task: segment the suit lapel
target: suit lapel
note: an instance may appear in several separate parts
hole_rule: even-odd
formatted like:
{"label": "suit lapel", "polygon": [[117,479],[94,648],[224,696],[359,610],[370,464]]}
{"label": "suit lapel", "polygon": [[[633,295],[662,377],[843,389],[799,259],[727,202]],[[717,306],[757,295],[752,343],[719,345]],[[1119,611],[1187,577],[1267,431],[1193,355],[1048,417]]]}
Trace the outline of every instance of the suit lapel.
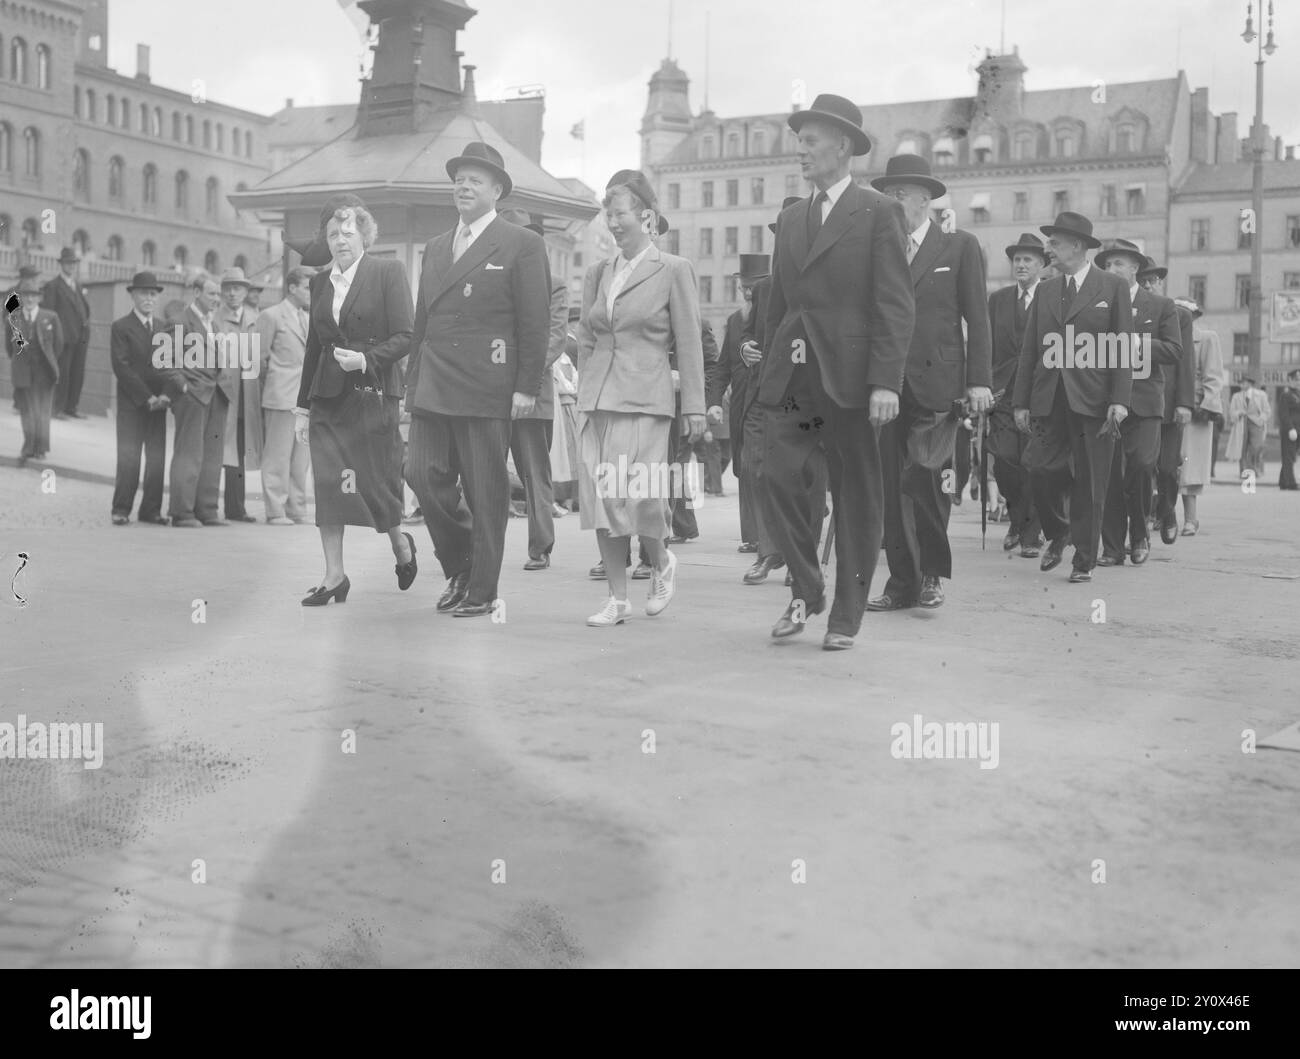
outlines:
{"label": "suit lapel", "polygon": [[[338,324],[341,332],[345,318],[355,301],[361,288],[367,283],[371,269],[370,255],[364,254],[360,260],[353,278],[338,314]],[[334,284],[330,280],[331,292]]]}
{"label": "suit lapel", "polygon": [[945,240],[942,233],[937,225],[932,220],[920,247],[910,264],[910,272],[914,285],[921,279],[934,263],[942,251]]}
{"label": "suit lapel", "polygon": [[1067,322],[1086,306],[1095,302],[1100,292],[1101,285],[1100,272],[1096,267],[1090,265],[1083,283],[1077,291],[1071,306],[1063,322]]}
{"label": "suit lapel", "polygon": [[625,283],[615,300],[615,303],[632,289],[663,268],[660,252],[652,243],[648,252]]}
{"label": "suit lapel", "polygon": [[453,263],[440,275],[437,288],[429,304],[435,302],[471,270],[484,262],[500,245],[500,224],[508,223],[495,218],[471,244],[459,260]]}
{"label": "suit lapel", "polygon": [[860,207],[860,190],[854,182],[850,183],[833,207],[821,227],[801,266],[801,271],[805,271],[851,228],[853,216]]}

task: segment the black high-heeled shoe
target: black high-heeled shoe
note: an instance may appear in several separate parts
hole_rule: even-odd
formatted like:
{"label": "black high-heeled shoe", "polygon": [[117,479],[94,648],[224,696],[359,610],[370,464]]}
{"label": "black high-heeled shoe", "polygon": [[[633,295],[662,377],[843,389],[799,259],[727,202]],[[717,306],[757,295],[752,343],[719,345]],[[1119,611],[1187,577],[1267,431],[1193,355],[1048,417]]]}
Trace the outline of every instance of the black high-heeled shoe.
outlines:
{"label": "black high-heeled shoe", "polygon": [[400,590],[406,591],[415,580],[418,572],[418,567],[416,559],[416,549],[413,539],[409,533],[403,532],[403,536],[406,537],[412,555],[408,562],[395,564],[395,570]]}
{"label": "black high-heeled shoe", "polygon": [[350,581],[346,574],[342,581],[332,589],[327,589],[323,586],[313,589],[310,594],[301,601],[301,606],[323,606],[328,604],[332,598],[338,603],[345,603],[350,589]]}

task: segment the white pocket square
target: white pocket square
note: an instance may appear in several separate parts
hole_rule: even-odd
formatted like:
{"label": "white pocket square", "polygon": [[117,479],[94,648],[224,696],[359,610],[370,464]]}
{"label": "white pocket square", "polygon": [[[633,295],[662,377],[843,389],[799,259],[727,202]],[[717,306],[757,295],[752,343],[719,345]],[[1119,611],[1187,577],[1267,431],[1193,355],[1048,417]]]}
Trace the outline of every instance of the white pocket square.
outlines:
{"label": "white pocket square", "polygon": [[935,274],[942,272],[947,272],[951,271],[950,266],[946,266],[934,269]]}
{"label": "white pocket square", "polygon": [[1096,304],[1095,308],[1109,308],[1108,302],[1102,300]]}
{"label": "white pocket square", "polygon": [[483,267],[487,270],[504,270],[504,266],[495,265],[488,263]]}

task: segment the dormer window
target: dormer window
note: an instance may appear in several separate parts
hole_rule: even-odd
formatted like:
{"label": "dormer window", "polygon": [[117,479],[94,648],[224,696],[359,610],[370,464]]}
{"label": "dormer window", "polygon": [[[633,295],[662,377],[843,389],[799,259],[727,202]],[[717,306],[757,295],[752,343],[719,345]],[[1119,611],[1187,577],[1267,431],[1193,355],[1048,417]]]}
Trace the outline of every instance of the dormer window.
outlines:
{"label": "dormer window", "polygon": [[1119,127],[1116,133],[1116,149],[1118,153],[1124,154],[1133,153],[1136,148],[1136,131],[1133,125],[1127,124]]}
{"label": "dormer window", "polygon": [[933,159],[935,165],[941,167],[954,165],[956,154],[954,140],[950,137],[945,136],[937,140],[934,147]]}
{"label": "dormer window", "polygon": [[994,147],[992,135],[983,134],[975,138],[972,147],[972,151],[975,163],[981,165],[990,163],[994,161]]}
{"label": "dormer window", "polygon": [[1056,132],[1055,137],[1056,153],[1057,157],[1066,158],[1074,157],[1076,150],[1076,143],[1074,134],[1071,130],[1061,129]]}
{"label": "dormer window", "polygon": [[908,137],[900,141],[894,155],[913,154],[918,154],[916,138]]}

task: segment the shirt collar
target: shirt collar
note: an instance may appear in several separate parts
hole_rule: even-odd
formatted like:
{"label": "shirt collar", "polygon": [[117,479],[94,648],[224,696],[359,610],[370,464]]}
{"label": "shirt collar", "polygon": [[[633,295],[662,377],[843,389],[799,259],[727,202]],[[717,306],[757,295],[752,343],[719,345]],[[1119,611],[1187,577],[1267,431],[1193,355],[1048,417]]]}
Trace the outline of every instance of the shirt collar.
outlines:
{"label": "shirt collar", "polygon": [[1141,285],[1135,282],[1130,287],[1130,301],[1135,303]]}
{"label": "shirt collar", "polygon": [[78,290],[76,280],[60,272],[60,276],[71,289],[75,291]]}
{"label": "shirt collar", "polygon": [[191,307],[195,314],[204,322],[208,322],[212,319],[213,313],[209,312],[205,312],[200,308],[199,303],[196,301],[191,303]]}
{"label": "shirt collar", "polygon": [[133,307],[133,312],[142,324],[147,327],[149,318],[141,314],[138,309]]}
{"label": "shirt collar", "polygon": [[928,232],[931,225],[931,219],[927,216],[923,221],[910,235],[918,247],[922,244]]}
{"label": "shirt collar", "polygon": [[1016,283],[1017,297],[1022,298],[1027,294],[1032,302],[1036,289],[1040,281],[1036,276],[1027,288],[1022,288],[1018,282]]}
{"label": "shirt collar", "polygon": [[652,241],[647,243],[646,247],[631,259],[625,259],[621,253],[615,258],[615,273],[626,270],[630,272],[634,270],[646,257],[655,244]]}
{"label": "shirt collar", "polygon": [[347,270],[340,270],[336,261],[330,274],[331,281],[337,285],[341,277],[343,287],[349,287],[355,278],[358,267],[364,256],[364,252],[353,263]]}
{"label": "shirt collar", "polygon": [[460,227],[468,227],[471,235],[471,242],[477,240],[486,228],[497,216],[497,211],[493,207],[477,219],[467,225],[462,219],[459,222]]}
{"label": "shirt collar", "polygon": [[1067,274],[1066,278],[1067,282],[1071,277],[1075,280],[1076,290],[1081,289],[1085,278],[1090,268],[1092,267],[1090,262],[1085,262],[1075,273]]}

